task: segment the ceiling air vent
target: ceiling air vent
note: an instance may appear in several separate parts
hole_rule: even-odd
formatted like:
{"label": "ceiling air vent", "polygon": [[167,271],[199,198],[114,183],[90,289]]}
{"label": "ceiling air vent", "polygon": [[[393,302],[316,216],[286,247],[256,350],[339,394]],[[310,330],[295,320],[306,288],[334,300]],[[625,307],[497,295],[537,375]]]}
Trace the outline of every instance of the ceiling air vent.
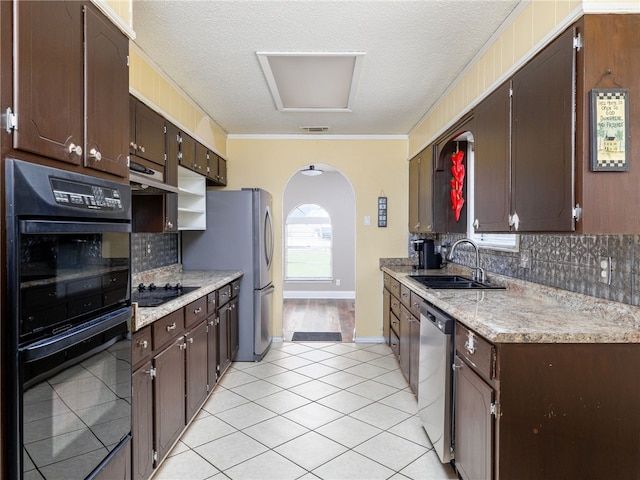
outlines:
{"label": "ceiling air vent", "polygon": [[330,131],[330,127],[326,126],[301,126],[300,129],[305,133],[325,133]]}

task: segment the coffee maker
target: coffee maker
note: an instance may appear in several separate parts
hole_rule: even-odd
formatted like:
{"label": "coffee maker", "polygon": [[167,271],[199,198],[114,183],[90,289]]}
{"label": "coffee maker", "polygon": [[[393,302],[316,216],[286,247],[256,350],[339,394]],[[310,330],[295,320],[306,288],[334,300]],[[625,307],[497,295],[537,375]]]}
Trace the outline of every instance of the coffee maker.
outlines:
{"label": "coffee maker", "polygon": [[440,253],[435,253],[434,239],[419,239],[411,242],[415,251],[418,253],[418,269],[438,269],[443,267],[442,257]]}

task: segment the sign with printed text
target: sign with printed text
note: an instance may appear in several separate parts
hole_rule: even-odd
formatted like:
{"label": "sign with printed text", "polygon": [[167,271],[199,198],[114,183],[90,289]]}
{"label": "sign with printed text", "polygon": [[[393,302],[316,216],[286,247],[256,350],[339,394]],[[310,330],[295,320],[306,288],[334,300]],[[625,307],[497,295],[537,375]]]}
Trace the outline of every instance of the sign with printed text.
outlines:
{"label": "sign with printed text", "polygon": [[605,90],[595,89],[591,91],[591,171],[627,171],[629,167],[628,162],[628,144],[629,140],[628,129],[628,114],[629,110],[628,99],[628,91],[624,89],[609,89]]}

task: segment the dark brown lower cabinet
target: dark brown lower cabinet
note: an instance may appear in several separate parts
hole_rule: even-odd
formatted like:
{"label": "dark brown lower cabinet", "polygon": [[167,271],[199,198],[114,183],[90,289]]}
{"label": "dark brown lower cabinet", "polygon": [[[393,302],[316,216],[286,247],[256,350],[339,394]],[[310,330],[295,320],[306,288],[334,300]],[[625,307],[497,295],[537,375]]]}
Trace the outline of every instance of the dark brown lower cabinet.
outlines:
{"label": "dark brown lower cabinet", "polygon": [[235,358],[239,348],[239,311],[238,309],[239,301],[238,297],[233,297],[229,303],[229,312],[228,316],[229,328],[229,344],[230,358],[231,362]]}
{"label": "dark brown lower cabinet", "polygon": [[208,365],[207,361],[208,347],[208,342],[207,325],[206,321],[202,321],[200,324],[185,334],[186,352],[186,361],[185,365],[186,379],[186,421],[189,422],[198,411],[206,399],[208,394]]}
{"label": "dark brown lower cabinet", "polygon": [[152,364],[150,360],[132,374],[132,390],[134,393],[132,415],[132,428],[134,439],[132,449],[133,458],[132,458],[134,470],[132,476],[133,480],[143,480],[149,478],[153,471],[154,466],[153,455],[153,391]]}
{"label": "dark brown lower cabinet", "polygon": [[219,378],[220,370],[218,359],[219,341],[219,328],[216,313],[208,317],[206,321],[207,325],[207,388],[209,392],[213,390]]}
{"label": "dark brown lower cabinet", "polygon": [[603,343],[492,343],[457,322],[456,330],[455,407],[455,465],[462,479],[517,480],[638,478],[640,465],[640,343],[607,344]]}
{"label": "dark brown lower cabinet", "polygon": [[399,336],[400,344],[400,354],[399,358],[401,370],[408,382],[410,379],[410,362],[411,358],[410,354],[411,348],[411,324],[412,316],[408,309],[403,306],[401,307]]}
{"label": "dark brown lower cabinet", "polygon": [[230,312],[230,304],[226,303],[218,309],[218,318],[219,322],[218,329],[219,338],[218,351],[218,360],[220,372],[220,376],[224,373],[231,363],[231,354],[229,338],[230,334],[230,324],[229,320]]}
{"label": "dark brown lower cabinet", "polygon": [[[209,294],[133,333],[132,418],[132,468],[134,480],[145,480],[150,478],[183,432],[186,426],[196,415],[212,391],[218,380],[231,363],[239,347],[238,331],[239,325],[237,287],[235,282],[223,287],[218,291]],[[222,307],[217,307],[220,290],[224,303]],[[220,368],[220,362],[224,362],[224,368]]]}
{"label": "dark brown lower cabinet", "polygon": [[153,358],[153,365],[155,369],[154,388],[154,427],[155,449],[157,457],[156,464],[165,457],[182,432],[186,424],[185,417],[185,357],[186,345],[184,336],[180,336],[168,347]]}
{"label": "dark brown lower cabinet", "polygon": [[456,468],[463,479],[493,479],[492,467],[494,418],[491,412],[491,405],[494,399],[494,391],[466,364],[458,357],[456,357],[455,398],[455,462]]}

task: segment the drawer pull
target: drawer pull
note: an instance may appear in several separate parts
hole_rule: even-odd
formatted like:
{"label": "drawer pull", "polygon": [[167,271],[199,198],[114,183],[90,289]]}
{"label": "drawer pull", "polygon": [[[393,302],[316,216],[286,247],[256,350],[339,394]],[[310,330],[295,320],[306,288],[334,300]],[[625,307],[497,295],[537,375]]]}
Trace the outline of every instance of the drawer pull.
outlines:
{"label": "drawer pull", "polygon": [[142,341],[138,341],[138,345],[143,349],[146,349],[148,346],[148,341],[146,340],[140,340]]}
{"label": "drawer pull", "polygon": [[196,308],[198,309],[194,309],[193,313],[197,315],[198,314],[202,312],[202,308],[200,307]]}
{"label": "drawer pull", "polygon": [[469,332],[468,338],[464,345],[465,348],[470,355],[473,355],[475,352],[475,342],[473,333]]}
{"label": "drawer pull", "polygon": [[191,344],[194,342],[194,339],[191,337],[187,339],[187,342]]}
{"label": "drawer pull", "polygon": [[166,326],[166,331],[168,332],[177,328],[177,326],[175,322],[170,325]]}

